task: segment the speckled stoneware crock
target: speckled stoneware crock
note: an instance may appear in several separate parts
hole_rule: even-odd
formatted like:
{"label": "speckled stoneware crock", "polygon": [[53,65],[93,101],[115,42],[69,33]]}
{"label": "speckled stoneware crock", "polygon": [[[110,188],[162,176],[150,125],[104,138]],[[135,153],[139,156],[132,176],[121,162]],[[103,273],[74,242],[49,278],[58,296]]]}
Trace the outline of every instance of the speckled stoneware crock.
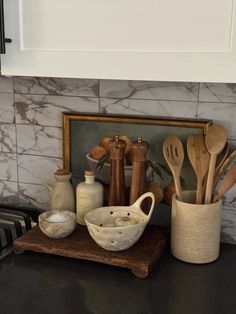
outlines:
{"label": "speckled stoneware crock", "polygon": [[[136,243],[141,236],[145,228],[151,217],[154,208],[155,200],[153,193],[149,192],[144,194],[131,206],[111,206],[98,208],[91,211],[86,214],[84,218],[89,232],[91,236],[99,246],[107,250],[112,251],[119,251],[124,250],[130,247]],[[151,207],[147,216],[140,208],[143,200],[149,196],[152,200]]]}
{"label": "speckled stoneware crock", "polygon": [[173,195],[172,208],[171,231],[171,251],[174,257],[186,262],[200,264],[209,263],[215,261],[219,256],[221,220],[221,199],[217,203],[207,204],[194,204],[196,197],[195,198],[196,193],[193,191],[183,191],[183,201],[179,201],[175,195]]}
{"label": "speckled stoneware crock", "polygon": [[39,226],[42,232],[47,236],[51,238],[59,239],[60,238],[64,238],[71,234],[75,228],[77,223],[76,214],[70,211],[66,210],[52,210],[43,213],[39,215]]}

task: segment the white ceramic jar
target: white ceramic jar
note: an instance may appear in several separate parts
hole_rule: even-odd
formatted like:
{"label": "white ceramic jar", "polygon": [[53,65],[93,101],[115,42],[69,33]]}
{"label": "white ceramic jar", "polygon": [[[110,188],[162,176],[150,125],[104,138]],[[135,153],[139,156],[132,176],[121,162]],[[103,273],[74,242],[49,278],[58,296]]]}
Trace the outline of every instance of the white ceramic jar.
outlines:
{"label": "white ceramic jar", "polygon": [[51,192],[51,204],[50,209],[53,210],[68,210],[74,212],[75,212],[75,194],[72,185],[70,181],[72,174],[65,169],[59,169],[54,173],[55,183],[53,187],[48,186]]}
{"label": "white ceramic jar", "polygon": [[100,183],[95,181],[95,175],[93,171],[85,171],[85,182],[82,182],[77,185],[76,192],[76,204],[77,222],[82,225],[86,225],[84,218],[85,214],[89,212],[89,211],[103,206],[103,187]]}

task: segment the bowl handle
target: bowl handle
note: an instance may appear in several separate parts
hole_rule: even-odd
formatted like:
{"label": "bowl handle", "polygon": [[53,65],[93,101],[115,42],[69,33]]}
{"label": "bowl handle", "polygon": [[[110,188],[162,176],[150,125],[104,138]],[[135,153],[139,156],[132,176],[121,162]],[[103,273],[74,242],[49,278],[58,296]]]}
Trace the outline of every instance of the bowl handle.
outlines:
{"label": "bowl handle", "polygon": [[141,204],[142,202],[145,198],[150,197],[152,200],[152,202],[148,215],[146,215],[148,218],[149,220],[151,216],[154,208],[155,202],[155,198],[153,193],[152,192],[149,192],[145,193],[137,199],[135,203],[130,206],[135,206],[139,208],[141,211]]}

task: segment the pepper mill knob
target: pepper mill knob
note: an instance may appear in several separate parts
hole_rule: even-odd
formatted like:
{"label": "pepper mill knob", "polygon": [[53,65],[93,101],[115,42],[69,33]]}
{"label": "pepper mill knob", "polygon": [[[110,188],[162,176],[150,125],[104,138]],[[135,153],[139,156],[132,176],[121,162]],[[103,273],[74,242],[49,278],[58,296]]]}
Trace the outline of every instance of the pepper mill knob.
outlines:
{"label": "pepper mill knob", "polygon": [[137,141],[133,143],[133,145],[131,151],[131,158],[133,162],[139,162],[146,161],[147,159],[147,155],[149,147],[149,144],[147,142],[143,141],[141,137],[138,137]]}
{"label": "pepper mill knob", "polygon": [[117,160],[124,159],[124,153],[126,146],[126,145],[125,141],[121,140],[120,140],[118,135],[116,135],[115,138],[108,143],[108,147],[110,154],[110,158],[113,160]]}

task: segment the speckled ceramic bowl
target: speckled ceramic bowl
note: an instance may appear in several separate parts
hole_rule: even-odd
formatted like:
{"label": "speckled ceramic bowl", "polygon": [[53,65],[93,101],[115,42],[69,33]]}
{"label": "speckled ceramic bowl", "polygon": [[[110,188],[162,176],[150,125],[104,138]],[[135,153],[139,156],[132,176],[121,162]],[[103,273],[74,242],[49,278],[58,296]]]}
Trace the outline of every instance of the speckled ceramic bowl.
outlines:
{"label": "speckled ceramic bowl", "polygon": [[[98,208],[91,211],[86,214],[84,218],[89,232],[91,236],[98,245],[103,248],[110,251],[119,251],[124,250],[132,246],[138,241],[142,234],[147,224],[151,217],[155,203],[155,199],[153,193],[149,192],[144,194],[131,206],[113,206]],[[152,200],[151,207],[147,216],[140,208],[143,200],[149,196]]]}
{"label": "speckled ceramic bowl", "polygon": [[45,212],[39,215],[39,226],[42,232],[47,236],[51,238],[64,238],[71,234],[75,228],[77,223],[76,214],[70,211],[64,210],[65,211],[57,210],[50,210],[52,211]]}

